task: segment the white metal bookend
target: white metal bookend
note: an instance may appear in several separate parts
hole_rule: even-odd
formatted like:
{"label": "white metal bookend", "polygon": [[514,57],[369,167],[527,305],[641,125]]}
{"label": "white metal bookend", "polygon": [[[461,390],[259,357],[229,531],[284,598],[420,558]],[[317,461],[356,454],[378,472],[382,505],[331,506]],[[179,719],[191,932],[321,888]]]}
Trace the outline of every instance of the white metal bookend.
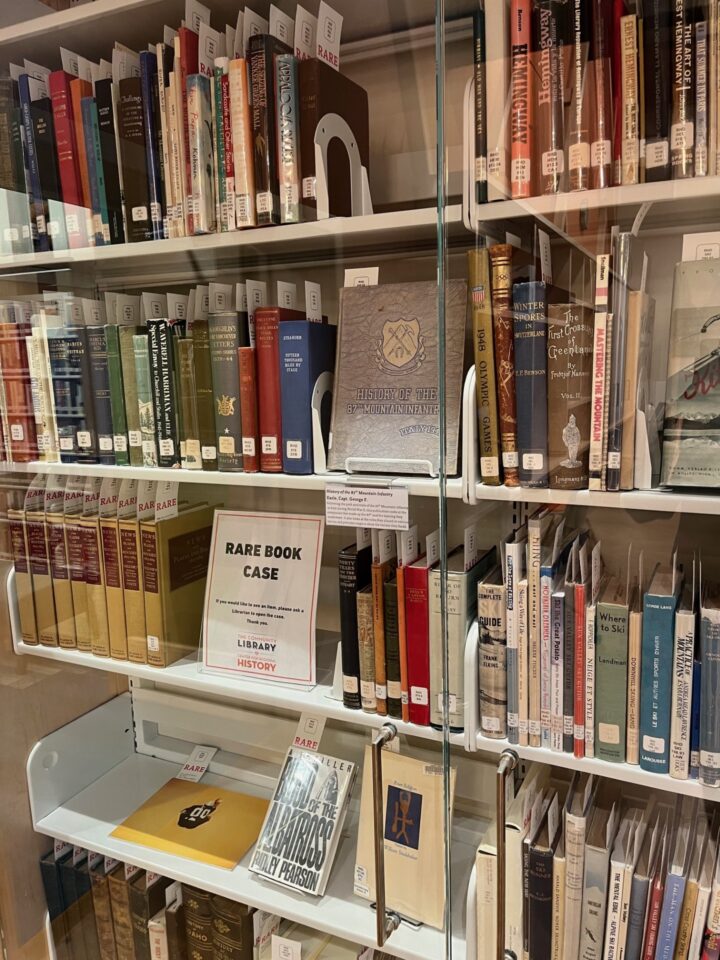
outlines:
{"label": "white metal bookend", "polygon": [[467,752],[477,752],[477,735],[480,728],[479,679],[479,629],[477,620],[474,620],[467,633],[464,656],[464,747]]}
{"label": "white metal bookend", "polygon": [[319,376],[315,384],[311,398],[312,420],[313,455],[313,468],[315,474],[327,474],[327,452],[325,446],[326,442],[322,432],[321,407],[323,399],[327,393],[332,393],[334,381],[334,376],[332,372],[326,371]]}
{"label": "white metal bookend", "polygon": [[462,490],[463,499],[467,504],[477,504],[476,485],[480,480],[478,461],[478,433],[476,387],[476,371],[474,363],[469,369],[464,382],[462,409]]}
{"label": "white metal bookend", "polygon": [[330,218],[330,208],[328,182],[328,147],[331,139],[339,139],[345,147],[350,164],[351,216],[368,215],[373,213],[367,170],[362,164],[356,138],[347,122],[339,114],[329,113],[322,117],[317,126],[314,139],[315,146],[316,192],[317,220]]}

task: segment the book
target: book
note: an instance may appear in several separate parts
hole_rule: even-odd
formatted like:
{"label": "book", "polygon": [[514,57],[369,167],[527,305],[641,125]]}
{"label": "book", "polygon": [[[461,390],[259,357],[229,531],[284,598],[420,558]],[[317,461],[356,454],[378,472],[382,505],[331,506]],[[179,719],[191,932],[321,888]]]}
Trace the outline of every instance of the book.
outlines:
{"label": "book", "polygon": [[108,619],[109,652],[112,659],[128,660],[128,645],[125,610],[125,601],[121,568],[122,558],[119,527],[116,511],[110,515],[100,517],[100,535],[104,576],[105,596]]}
{"label": "book", "polygon": [[641,689],[643,656],[643,611],[638,588],[633,586],[628,607],[628,667],[626,743],[626,763],[633,764],[640,764],[640,748],[641,726],[640,712],[641,696],[645,695]]}
{"label": "book", "polygon": [[[235,229],[235,207],[234,172],[229,105],[229,58],[216,56],[211,81],[212,116],[213,124],[216,215],[219,230],[224,233]],[[223,98],[223,80],[225,91],[225,98]],[[230,192],[232,202],[227,201]]]}
{"label": "book", "polygon": [[520,786],[515,797],[507,806],[505,832],[506,858],[506,890],[517,890],[517,896],[507,898],[505,916],[505,947],[519,957],[523,949],[523,938],[527,909],[527,905],[522,894],[523,886],[523,850],[528,833],[532,829],[531,822],[536,823],[545,790],[548,771],[535,764]]}
{"label": "book", "polygon": [[97,79],[94,86],[98,120],[100,153],[104,176],[107,208],[108,212],[110,243],[125,243],[125,223],[118,151],[118,126],[116,120],[117,88],[113,86],[112,78]]}
{"label": "book", "polygon": [[254,149],[247,63],[243,58],[230,61],[228,70],[234,175],[235,202],[236,206],[235,215],[238,228],[256,225],[255,183],[254,168]]}
{"label": "book", "polygon": [[504,549],[504,576],[506,601],[507,663],[507,698],[508,708],[507,715],[508,739],[510,743],[519,743],[520,695],[520,651],[526,639],[521,637],[521,624],[518,612],[520,585],[525,576],[527,533],[527,526],[522,526],[506,538]]}
{"label": "book", "polygon": [[392,576],[383,583],[383,633],[385,645],[385,662],[387,693],[387,716],[402,719],[402,689],[400,669],[400,663],[397,568]]}
{"label": "book", "polygon": [[628,959],[641,957],[646,921],[648,900],[658,858],[662,853],[665,822],[665,810],[659,807],[653,814],[644,835],[631,881],[625,949],[625,955]]}
{"label": "book", "polygon": [[142,80],[139,76],[127,76],[118,81],[118,139],[126,215],[127,239],[130,243],[153,239],[153,233],[148,182],[146,143],[143,109]]}
{"label": "book", "polygon": [[52,71],[48,79],[48,86],[52,104],[53,118],[60,183],[63,203],[65,207],[65,224],[70,248],[84,247],[87,240],[85,229],[85,216],[81,209],[83,204],[82,185],[79,163],[80,159],[72,110],[71,85],[72,75],[62,70]]}
{"label": "book", "polygon": [[71,588],[77,649],[86,652],[92,651],[85,570],[83,532],[79,522],[79,516],[74,513],[71,499],[66,490],[65,513],[65,536],[71,583]]}
{"label": "book", "polygon": [[45,81],[22,72],[18,78],[19,98],[22,119],[23,141],[25,155],[33,233],[33,240],[36,251],[41,252],[50,250],[50,241],[47,230],[48,212],[48,205],[42,194],[39,160],[35,136],[35,127],[33,115],[33,103],[47,98],[47,86]]}
{"label": "book", "polygon": [[564,810],[565,889],[564,896],[563,955],[567,957],[577,956],[580,942],[584,876],[585,842],[588,822],[591,816],[596,781],[592,776],[575,772],[568,790]]}
{"label": "book", "polygon": [[517,418],[517,438],[520,485],[524,487],[546,487],[548,482],[547,405],[547,287],[540,281],[513,285],[513,339],[515,350],[515,387]]}
{"label": "book", "polygon": [[[409,713],[410,721],[421,725],[430,725],[429,592],[429,580],[431,568],[436,558],[427,554],[423,557],[407,565],[404,570],[405,604],[409,700]],[[437,549],[437,537],[434,543]]]}
{"label": "book", "polygon": [[216,211],[212,173],[214,162],[212,129],[211,78],[198,74],[193,74],[187,77],[187,96],[190,178],[189,206],[192,210],[193,236],[214,232],[216,225]]}
{"label": "book", "polygon": [[359,640],[357,608],[357,592],[370,584],[370,571],[372,559],[370,544],[358,548],[357,544],[351,544],[338,552],[338,565],[341,645],[343,680],[343,702],[346,707],[353,709],[361,709]]}
{"label": "book", "polygon": [[213,391],[212,368],[208,321],[207,317],[195,316],[190,334],[193,344],[193,357],[199,436],[201,446],[202,466],[203,470],[216,470],[218,466],[217,453],[217,438],[215,424],[215,403]]}
{"label": "book", "polygon": [[551,536],[561,519],[560,515],[539,507],[528,519],[527,571],[528,589],[528,698],[529,745],[540,746],[542,729],[541,720],[541,665],[542,613],[541,590],[541,568],[544,550],[546,562],[551,548],[544,541]]}
{"label": "book", "polygon": [[[328,324],[309,321],[304,319],[289,321],[280,319],[278,330],[282,457],[283,472],[291,474],[314,473],[313,422],[313,397],[320,377],[334,374],[337,328]],[[320,404],[320,418],[323,435],[327,443],[329,431],[332,400],[331,391],[326,391]]]}
{"label": "book", "polygon": [[717,689],[718,665],[720,661],[720,607],[717,591],[708,585],[702,585],[700,619],[701,694],[700,701],[700,734],[699,739],[700,761],[699,778],[701,783],[710,786],[714,786],[720,783],[720,713],[715,707],[715,693]]}
{"label": "book", "polygon": [[711,437],[712,425],[716,418],[712,391],[709,387],[716,349],[720,344],[720,331],[710,321],[720,310],[720,265],[714,260],[677,263],[674,273],[662,449],[661,483],[673,486],[715,486],[720,460],[716,455]]}
{"label": "book", "polygon": [[100,152],[99,129],[96,105],[93,97],[84,97],[81,102],[81,108],[85,145],[92,209],[92,218],[95,246],[102,246],[110,242],[109,224],[102,158]]}
{"label": "book", "polygon": [[384,582],[392,577],[396,566],[395,545],[393,535],[388,531],[380,531],[379,540],[383,551],[378,551],[373,540],[373,554],[371,568],[371,579],[374,667],[376,709],[379,714],[386,715],[388,708],[387,674],[384,611]]}
{"label": "book", "polygon": [[610,31],[611,72],[612,90],[611,104],[612,108],[612,184],[616,186],[622,185],[623,117],[623,111],[625,104],[623,85],[623,55],[624,49],[623,40],[622,19],[628,11],[626,0],[611,0],[606,14]]}
{"label": "book", "polygon": [[143,123],[144,127],[147,171],[147,179],[151,226],[153,239],[163,239],[162,149],[160,145],[161,125],[159,114],[158,61],[156,49],[140,51],[139,60],[142,95]]}
{"label": "book", "polygon": [[670,160],[672,179],[682,179],[694,176],[695,112],[694,84],[695,80],[694,40],[694,5],[685,0],[679,0],[674,5],[671,25],[673,41],[672,98],[670,140]]}
{"label": "book", "polygon": [[365,712],[373,713],[377,712],[377,703],[375,679],[375,662],[374,639],[373,604],[372,586],[369,584],[356,591],[356,602],[358,633],[358,644],[361,708]]}
{"label": "book", "polygon": [[[607,429],[605,435],[607,446],[607,455],[602,459],[606,465],[606,490],[619,490],[624,422],[623,415],[626,369],[626,340],[628,300],[629,261],[632,235],[623,231],[616,235],[613,244],[613,260],[614,274],[612,286],[611,319],[609,324],[611,328],[609,367],[609,401],[604,411],[607,418]],[[608,379],[606,374],[606,391],[608,387]]]}
{"label": "book", "polygon": [[192,339],[186,336],[176,336],[171,338],[173,348],[176,391],[178,436],[180,456],[180,466],[184,469],[202,469],[202,457],[197,409],[194,361],[194,344]]}
{"label": "book", "polygon": [[130,466],[130,458],[128,448],[128,431],[123,382],[123,375],[119,331],[118,324],[111,323],[104,326],[107,356],[108,374],[108,381],[110,396],[111,419],[113,430],[113,448],[115,464],[119,466]]}
{"label": "book", "polygon": [[165,909],[164,907],[148,921],[148,934],[150,954],[153,957],[164,958],[169,955],[169,950]]}
{"label": "book", "polygon": [[621,54],[622,114],[621,137],[621,183],[625,185],[638,183],[640,178],[640,108],[638,66],[638,17],[634,13],[621,18],[620,24],[622,49]]}
{"label": "book", "polygon": [[640,765],[642,769],[665,773],[669,771],[670,723],[671,718],[668,706],[671,700],[673,669],[673,647],[675,614],[681,587],[681,577],[673,562],[673,566],[659,566],[655,569],[648,590],[643,599],[643,617],[640,730]]}
{"label": "book", "polygon": [[246,346],[238,348],[238,361],[240,384],[240,399],[243,465],[244,472],[258,472],[260,468],[260,461],[259,457],[260,441],[258,415],[257,375],[256,352],[255,347]]}
{"label": "book", "polygon": [[62,648],[75,648],[77,644],[75,628],[75,619],[70,578],[70,570],[65,537],[64,517],[62,511],[62,499],[57,506],[59,512],[49,512],[56,504],[46,503],[46,516],[48,552],[52,581],[54,605],[57,622],[58,645]]}
{"label": "book", "polygon": [[176,373],[174,359],[173,341],[174,336],[172,327],[168,320],[160,319],[148,319],[147,324],[152,400],[155,422],[155,433],[158,455],[158,467],[180,467],[180,454],[177,427],[177,402],[175,386]]}
{"label": "book", "polygon": [[115,464],[114,445],[114,432],[112,416],[108,362],[107,340],[104,326],[86,326],[88,356],[89,360],[92,404],[94,411],[95,428],[98,456],[98,463]]}
{"label": "book", "polygon": [[673,41],[670,30],[671,20],[671,7],[665,0],[653,0],[643,8],[642,27],[643,51],[643,83],[645,142],[644,169],[646,183],[670,179],[670,156],[671,62],[671,49]]}
{"label": "book", "polygon": [[186,926],[184,906],[179,896],[165,908],[165,918],[169,956],[178,960],[187,960]]}
{"label": "book", "polygon": [[[541,553],[540,578],[540,663],[539,669],[540,681],[540,735],[542,745],[550,749],[551,743],[552,675],[553,640],[552,597],[554,592],[561,588],[569,552],[575,537],[572,531],[566,531],[562,522],[547,530],[547,550],[544,545]],[[556,678],[559,683],[564,683],[564,659],[561,673],[559,659],[556,668]],[[537,720],[533,719],[535,736],[537,736]],[[558,691],[558,707],[560,693]]]}
{"label": "book", "polygon": [[516,393],[514,379],[514,355],[512,301],[512,247],[508,244],[495,244],[490,247],[492,303],[495,367],[497,384],[499,425],[502,456],[503,479],[506,486],[519,486],[517,434]]}
{"label": "book", "polygon": [[671,711],[669,754],[669,775],[678,779],[688,779],[690,767],[691,715],[693,697],[693,660],[696,637],[696,613],[692,588],[685,583],[675,614],[672,674]]}
{"label": "book", "polygon": [[121,506],[118,521],[120,544],[123,599],[125,614],[125,624],[127,643],[127,657],[130,662],[148,663],[148,651],[143,582],[142,549],[139,525],[136,514],[125,516]]}
{"label": "book", "polygon": [[481,838],[477,851],[475,863],[476,890],[475,921],[478,941],[492,954],[496,953],[497,945],[497,830],[495,822],[490,822]]}
{"label": "book", "polygon": [[269,34],[256,34],[249,39],[248,54],[251,90],[251,109],[254,152],[255,199],[258,225],[280,224],[280,208],[277,143],[277,131],[275,117],[275,60],[278,55],[292,52],[286,44]]}
{"label": "book", "polygon": [[158,465],[158,459],[156,425],[152,388],[152,374],[150,368],[150,361],[149,338],[147,332],[132,336],[135,367],[136,388],[143,466],[154,467]]}
{"label": "book", "polygon": [[101,960],[113,960],[116,956],[116,950],[109,887],[107,876],[108,871],[105,859],[92,853],[88,859],[89,876],[91,880],[93,909],[97,932],[97,937]]}
{"label": "book", "polygon": [[563,5],[553,0],[544,0],[533,7],[532,40],[532,52],[534,91],[534,141],[533,145],[536,192],[540,194],[554,194],[564,190],[566,181],[564,111],[564,45],[566,41],[566,21],[567,13]]}
{"label": "book", "polygon": [[280,223],[295,223],[300,221],[300,164],[298,59],[292,54],[280,54],[275,59],[275,110],[278,159]]}
{"label": "book", "polygon": [[[126,874],[126,867],[125,863],[119,863],[107,874],[107,878],[110,897],[114,933],[117,957],[128,960],[135,956],[129,897],[129,878]],[[130,878],[134,875],[130,867]]]}
{"label": "book", "polygon": [[529,957],[552,957],[553,912],[553,875],[554,857],[560,837],[561,829],[558,810],[559,798],[556,792],[529,841],[528,886]]}
{"label": "book", "polygon": [[[318,126],[327,114],[336,114],[344,120],[352,132],[362,167],[370,173],[370,144],[368,94],[359,84],[321,59],[314,57],[298,61],[301,194],[301,216],[304,221],[317,219],[317,178],[315,140]],[[347,174],[348,164],[346,147],[336,138],[332,138],[327,146],[327,203],[329,216],[349,216],[360,211],[353,210],[351,184]]]}
{"label": "book", "polygon": [[580,951],[579,956],[583,958],[600,958],[604,937],[610,858],[618,828],[619,812],[616,805],[607,798],[598,797],[589,822],[585,846],[585,855],[583,877],[583,896],[581,922]]}
{"label": "book", "polygon": [[[494,485],[500,484],[500,452],[492,319],[492,300],[490,286],[490,262],[487,247],[484,246],[468,251],[468,292],[471,311],[476,379],[476,390],[478,421],[478,444],[482,482]],[[476,12],[476,16],[483,14]]]}
{"label": "book", "polygon": [[27,539],[27,529],[24,510],[20,508],[8,508],[8,519],[15,576],[15,592],[17,599],[22,643],[37,644],[39,640],[35,613],[33,583],[29,562],[29,553]]}
{"label": "book", "polygon": [[212,921],[212,943],[215,956],[219,958],[227,957],[251,958],[253,938],[253,918],[254,908],[233,901],[213,893],[211,897]]}
{"label": "book", "polygon": [[[437,433],[437,288],[433,281],[341,289],[337,353],[328,470],[345,469],[348,460],[357,468],[383,472],[427,473],[436,469],[439,462],[439,445]],[[446,468],[450,474],[457,471],[459,419],[465,351],[466,284],[452,279],[445,294],[445,353],[447,425]]]}
{"label": "book", "polygon": [[[348,761],[290,746],[288,751],[251,859],[249,870],[261,877],[318,897],[324,895],[339,841],[356,772],[356,765]],[[313,856],[314,837],[322,837],[323,856]],[[298,832],[298,824],[308,824],[308,833]],[[295,839],[288,844],[289,834]]]}
{"label": "book", "polygon": [[626,875],[632,873],[633,861],[633,842],[636,832],[638,811],[630,807],[625,812],[620,821],[610,857],[610,867],[608,881],[607,907],[604,934],[604,958],[612,958],[623,955],[627,930],[627,916],[624,909],[629,898],[629,890],[625,896]]}
{"label": "book", "polygon": [[475,202],[479,204],[488,202],[487,181],[487,149],[488,135],[486,68],[487,53],[485,12],[484,3],[473,11],[473,88],[474,128],[474,175],[473,175]]}
{"label": "book", "polygon": [[[564,585],[554,590],[551,596],[551,681],[550,714],[551,750],[558,752],[563,752],[564,696],[565,689],[564,678],[565,674],[564,655],[566,646],[565,639],[565,619],[566,591]],[[565,577],[561,574],[561,581]]]}
{"label": "book", "polygon": [[[256,841],[269,805],[266,799],[206,783],[201,783],[173,778],[168,781],[111,832],[114,837],[157,850],[225,869],[232,870]],[[186,902],[186,916],[191,904]]]}
{"label": "book", "polygon": [[675,945],[675,953],[680,956],[688,956],[700,889],[700,878],[707,845],[710,841],[707,822],[702,816],[698,816],[697,831],[696,835],[690,839],[691,851],[687,859],[687,871],[685,889],[683,895]]}
{"label": "book", "polygon": [[10,454],[13,462],[28,462],[37,458],[37,440],[27,353],[26,337],[30,335],[30,325],[23,322],[18,323],[2,322],[0,326],[0,370],[2,375]]}
{"label": "book", "polygon": [[511,195],[510,175],[511,163],[507,105],[511,97],[510,14],[510,0],[500,0],[496,3],[485,4],[485,27],[487,54],[486,65],[487,112],[488,128],[487,134],[488,150],[487,157],[488,201],[505,199]]}
{"label": "book", "polygon": [[511,166],[511,180],[512,198],[517,199],[529,198],[534,192],[532,164],[535,144],[534,133],[532,60],[532,0],[511,0],[510,31],[512,92],[510,120]]}
{"label": "book", "polygon": [[185,939],[189,956],[196,960],[214,960],[215,954],[213,945],[212,928],[212,907],[211,894],[182,883],[182,898],[184,907],[185,933]]}
{"label": "book", "polygon": [[479,683],[480,727],[482,735],[495,739],[504,739],[507,735],[506,715],[507,711],[506,646],[505,588],[501,566],[496,566],[479,580],[477,589],[479,642]]}
{"label": "book", "polygon": [[[383,759],[383,782],[382,815],[387,909],[395,910],[402,915],[437,928],[442,927],[445,904],[445,872],[441,854],[445,806],[442,784],[442,768],[408,756],[387,752]],[[375,900],[375,869],[372,806],[371,749],[369,745],[365,749],[356,860],[353,892],[365,900]],[[449,809],[453,806],[456,771],[451,767]],[[425,880],[421,885],[414,881],[421,874]]]}
{"label": "book", "polygon": [[[715,869],[717,838],[712,831],[707,837],[701,857],[700,867],[697,873],[697,897],[689,944],[687,953],[688,957],[700,955],[702,944],[706,931],[706,922],[709,918],[709,911],[711,892],[714,888],[713,877]],[[713,913],[713,917],[717,916],[716,908]]]}
{"label": "book", "polygon": [[574,698],[573,753],[578,759],[585,756],[586,713],[589,694],[586,672],[586,661],[587,609],[590,602],[592,587],[591,564],[592,553],[587,541],[579,548],[576,572],[577,580],[574,591]]}
{"label": "book", "polygon": [[596,626],[595,720],[595,757],[613,762],[624,763],[626,756],[627,687],[628,627],[628,600],[625,586],[614,577],[610,577],[597,601]]}
{"label": "book", "polygon": [[48,911],[48,915],[53,944],[58,960],[70,960],[70,950],[68,920],[63,899],[62,883],[60,872],[60,864],[63,855],[68,857],[68,853],[58,856],[54,849],[40,858],[39,865]]}
{"label": "book", "polygon": [[583,489],[588,487],[593,351],[593,314],[589,308],[581,305],[549,303],[547,311],[547,429],[549,486],[554,489]]}
{"label": "book", "polygon": [[[695,115],[694,173],[696,177],[708,175],[708,149],[709,57],[708,41],[709,37],[709,23],[707,19],[698,19],[694,26],[694,45],[695,67],[694,75]],[[696,15],[702,17],[702,11]]]}
{"label": "book", "polygon": [[698,812],[696,799],[689,797],[679,798],[675,811],[674,840],[671,856],[669,860],[658,929],[656,957],[670,957],[674,956],[685,892],[696,833]]}
{"label": "book", "polygon": [[593,67],[590,58],[591,47],[592,5],[580,0],[572,0],[569,11],[570,43],[570,66],[571,100],[566,129],[567,179],[570,191],[580,191],[588,189],[590,181],[591,129],[592,100],[595,92]]}
{"label": "book", "polygon": [[625,384],[623,404],[623,428],[621,450],[620,489],[625,490],[634,489],[635,442],[636,423],[638,410],[644,411],[649,398],[649,379],[651,360],[655,307],[655,301],[643,292],[631,291],[628,296],[626,345]]}
{"label": "book", "polygon": [[281,389],[283,370],[280,357],[280,322],[298,322],[306,319],[300,311],[277,307],[261,307],[255,310],[255,340],[258,389],[258,418],[260,438],[260,469],[264,472],[283,472],[286,453],[283,442],[283,409]]}
{"label": "book", "polygon": [[165,903],[165,892],[171,881],[166,878],[144,871],[140,871],[128,882],[128,890],[130,911],[136,960],[151,960],[149,929],[149,923]]}
{"label": "book", "polygon": [[579,549],[579,538],[571,549],[565,576],[563,622],[563,647],[562,750],[567,753],[574,753],[575,688],[575,653],[576,649],[575,634],[576,621],[575,610],[576,581],[580,578],[578,553]]}
{"label": "book", "polygon": [[73,120],[78,151],[78,155],[82,192],[82,208],[80,216],[84,217],[84,230],[87,240],[91,242],[94,237],[94,228],[92,220],[92,211],[89,172],[86,151],[82,113],[82,99],[93,96],[92,84],[79,76],[70,80],[70,92]]}
{"label": "book", "polygon": [[138,326],[119,324],[118,329],[125,416],[127,424],[127,436],[130,465],[139,466],[143,464],[142,435],[138,399],[137,378],[134,345],[134,337],[141,334],[142,328]]}
{"label": "book", "polygon": [[604,424],[606,367],[609,349],[608,338],[608,317],[609,255],[602,254],[597,257],[596,269],[593,348],[589,466],[589,490],[600,490],[602,481]]}
{"label": "book", "polygon": [[[237,472],[242,471],[242,445],[239,372],[237,360],[237,349],[244,344],[245,333],[238,314],[233,311],[209,315],[207,319],[215,423],[214,444],[217,450],[218,470]],[[198,385],[199,411],[206,402]]]}
{"label": "book", "polygon": [[552,920],[551,943],[551,960],[562,960],[564,952],[565,912],[566,858],[564,840],[561,833],[553,857],[553,869],[552,878],[553,884],[551,914]]}
{"label": "book", "polygon": [[25,519],[29,565],[32,578],[32,585],[38,640],[41,645],[58,647],[57,621],[54,600],[48,543],[48,534],[44,508],[44,490],[42,486],[34,488],[31,485],[25,498]]}
{"label": "book", "polygon": [[595,189],[611,186],[613,182],[613,115],[612,90],[619,88],[612,80],[612,48],[610,36],[611,14],[607,0],[592,0],[591,10],[592,14],[591,49],[590,58],[594,83],[594,101],[592,113],[590,158],[591,162],[590,177],[590,188]]}
{"label": "book", "polygon": [[186,24],[178,30],[176,50],[177,118],[179,137],[182,143],[181,152],[182,159],[181,166],[185,170],[181,174],[184,202],[185,236],[194,236],[194,213],[190,200],[192,193],[191,160],[189,128],[188,89],[188,77],[199,74],[199,39],[197,33]]}

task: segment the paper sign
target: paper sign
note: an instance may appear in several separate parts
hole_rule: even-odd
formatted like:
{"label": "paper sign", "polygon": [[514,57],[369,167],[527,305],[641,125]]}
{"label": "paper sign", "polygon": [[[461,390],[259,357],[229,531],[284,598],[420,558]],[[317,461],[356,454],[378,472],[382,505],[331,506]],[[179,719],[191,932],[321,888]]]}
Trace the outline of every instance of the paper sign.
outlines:
{"label": "paper sign", "polygon": [[293,19],[278,8],[275,4],[271,4],[269,12],[269,34],[292,47],[294,40],[294,23]]}
{"label": "paper sign", "polygon": [[359,551],[364,548],[371,545],[372,540],[371,531],[369,528],[359,527],[356,530],[356,542],[357,550]]}
{"label": "paper sign", "polygon": [[289,309],[296,309],[297,295],[297,288],[295,283],[277,280],[277,305],[282,308]]}
{"label": "paper sign", "polygon": [[232,310],[233,289],[232,284],[225,284],[214,282],[209,284],[209,313],[214,314],[221,313]]}
{"label": "paper sign", "polygon": [[305,313],[308,320],[321,322],[322,318],[322,300],[321,287],[319,283],[309,281],[305,281]]}
{"label": "paper sign", "polygon": [[552,260],[550,238],[547,232],[538,229],[538,242],[540,255],[541,273],[541,280],[547,284],[552,284],[553,280],[552,267]]}
{"label": "paper sign", "polygon": [[72,850],[72,845],[59,839],[54,839],[53,846],[53,855],[55,860],[59,860]]}
{"label": "paper sign", "polygon": [[334,526],[365,527],[375,529],[407,530],[409,526],[409,497],[407,487],[365,487],[341,484],[328,484],[326,488],[325,513],[327,525]]}
{"label": "paper sign", "polygon": [[301,716],[292,746],[302,749],[314,751],[318,751],[320,742],[326,721],[326,718],[303,713]]}
{"label": "paper sign", "polygon": [[67,73],[78,78],[79,72],[78,55],[60,46],[62,69]]}
{"label": "paper sign", "polygon": [[321,0],[318,11],[316,53],[317,58],[326,62],[335,69],[339,70],[340,45],[343,17],[328,5],[325,0]]}
{"label": "paper sign", "polygon": [[300,941],[295,941],[275,935],[272,936],[271,960],[302,960],[301,945]]}
{"label": "paper sign", "polygon": [[174,481],[158,481],[155,494],[155,520],[157,521],[174,517],[178,515],[178,501],[179,483]]}
{"label": "paper sign", "polygon": [[323,517],[219,510],[215,514],[209,561],[203,623],[203,664],[205,668],[242,676],[306,685],[315,683],[315,624],[324,524]]}
{"label": "paper sign", "polygon": [[379,267],[354,268],[349,268],[345,270],[343,287],[364,286],[373,286],[378,284],[379,274]]}
{"label": "paper sign", "polygon": [[683,235],[682,262],[715,259],[720,259],[720,232],[701,232]]}
{"label": "paper sign", "polygon": [[218,748],[203,746],[196,746],[178,774],[177,779],[195,782],[199,782],[207,770]]}
{"label": "paper sign", "polygon": [[236,285],[235,304],[235,308],[238,313],[248,313],[248,299],[246,282],[237,282]]}
{"label": "paper sign", "polygon": [[200,23],[210,24],[211,10],[197,0],[186,0],[184,21],[186,26],[196,33],[199,33]]}
{"label": "paper sign", "polygon": [[263,281],[248,280],[245,284],[247,296],[249,325],[249,335],[251,347],[255,345],[255,328],[254,317],[256,309],[267,305],[267,283]]}
{"label": "paper sign", "polygon": [[296,8],[294,41],[295,55],[300,59],[310,59],[314,57],[316,52],[318,19],[299,4]]}
{"label": "paper sign", "polygon": [[248,56],[250,39],[254,34],[264,34],[269,32],[269,21],[253,11],[247,6],[244,13],[243,28],[245,51],[245,55]]}

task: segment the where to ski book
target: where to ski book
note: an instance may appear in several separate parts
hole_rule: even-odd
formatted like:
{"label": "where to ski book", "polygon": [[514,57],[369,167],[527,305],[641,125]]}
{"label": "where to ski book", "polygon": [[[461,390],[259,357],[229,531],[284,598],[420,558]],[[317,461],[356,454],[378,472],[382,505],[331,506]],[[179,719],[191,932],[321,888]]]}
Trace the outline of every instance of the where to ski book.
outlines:
{"label": "where to ski book", "polygon": [[248,869],[264,878],[275,881],[305,893],[322,896],[325,890],[339,841],[357,766],[352,762],[290,746]]}

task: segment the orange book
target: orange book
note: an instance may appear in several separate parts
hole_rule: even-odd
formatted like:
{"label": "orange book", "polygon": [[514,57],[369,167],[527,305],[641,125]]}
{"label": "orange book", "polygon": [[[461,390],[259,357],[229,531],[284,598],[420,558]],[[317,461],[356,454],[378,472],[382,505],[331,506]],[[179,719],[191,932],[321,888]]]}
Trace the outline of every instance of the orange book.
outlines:
{"label": "orange book", "polygon": [[91,216],[92,205],[91,201],[90,186],[82,118],[81,101],[83,97],[92,97],[92,87],[89,82],[80,78],[74,78],[70,84],[70,89],[72,104],[72,110],[79,160],[83,205],[88,212],[88,216]]}
{"label": "orange book", "polygon": [[532,112],[533,108],[532,83],[532,0],[512,0],[511,5],[511,183],[512,197],[518,199],[528,198],[533,195],[532,172]]}

